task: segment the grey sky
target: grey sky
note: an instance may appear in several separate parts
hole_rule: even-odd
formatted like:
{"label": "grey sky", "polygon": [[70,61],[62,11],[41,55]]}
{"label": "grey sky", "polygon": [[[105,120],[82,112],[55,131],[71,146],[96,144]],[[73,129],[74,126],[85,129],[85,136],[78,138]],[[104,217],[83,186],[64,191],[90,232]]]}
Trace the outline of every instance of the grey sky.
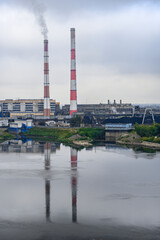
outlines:
{"label": "grey sky", "polygon": [[[77,81],[78,93],[78,103],[93,103],[106,102],[108,98],[113,101],[121,99],[126,102],[139,103],[160,103],[160,97],[159,93],[160,85],[160,49],[159,45],[160,41],[160,1],[144,0],[107,0],[62,0],[56,1],[46,0],[44,5],[43,1],[37,0],[37,4],[41,3],[45,10],[44,14],[49,32],[48,34],[49,44],[50,68],[50,78],[51,98],[55,99],[63,104],[69,102],[70,74],[70,28],[75,26],[76,30]],[[43,38],[31,5],[34,0],[12,0],[14,1],[1,0],[0,5],[0,27],[1,31],[0,46],[1,80],[0,99],[11,98],[43,98]]]}

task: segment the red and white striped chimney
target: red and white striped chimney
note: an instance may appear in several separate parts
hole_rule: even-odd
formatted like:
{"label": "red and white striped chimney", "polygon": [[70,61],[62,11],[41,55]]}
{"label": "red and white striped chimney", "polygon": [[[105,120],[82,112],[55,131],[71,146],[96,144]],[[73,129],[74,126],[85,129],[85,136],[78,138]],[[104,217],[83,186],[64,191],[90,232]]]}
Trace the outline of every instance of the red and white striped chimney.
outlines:
{"label": "red and white striped chimney", "polygon": [[70,115],[71,115],[75,112],[77,112],[77,97],[76,80],[76,62],[75,45],[75,28],[71,28],[71,75],[70,92]]}
{"label": "red and white striped chimney", "polygon": [[48,47],[48,40],[44,40],[44,117],[46,118],[50,118],[50,104],[49,83],[49,64]]}

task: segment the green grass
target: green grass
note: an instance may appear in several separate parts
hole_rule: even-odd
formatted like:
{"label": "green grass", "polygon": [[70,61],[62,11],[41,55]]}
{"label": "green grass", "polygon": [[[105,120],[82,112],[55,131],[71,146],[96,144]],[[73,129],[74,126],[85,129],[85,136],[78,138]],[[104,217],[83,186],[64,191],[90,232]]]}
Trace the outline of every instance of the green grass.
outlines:
{"label": "green grass", "polygon": [[104,128],[82,128],[78,129],[78,134],[82,136],[87,137],[90,139],[95,141],[96,140],[104,140],[105,138],[105,132]]}
{"label": "green grass", "polygon": [[135,127],[135,129],[136,133],[142,137],[149,137],[156,136],[160,134],[160,124],[154,123],[156,124],[150,125],[140,125],[136,124]]}
{"label": "green grass", "polygon": [[136,124],[135,126],[135,130],[137,134],[141,136],[143,141],[146,141],[156,143],[160,143],[160,124],[154,123],[155,124],[148,126],[150,125],[140,125]]}
{"label": "green grass", "polygon": [[145,141],[156,143],[160,143],[160,137],[156,137],[152,136],[153,137],[143,137],[142,140]]}
{"label": "green grass", "polygon": [[38,128],[37,127],[30,129],[26,134],[26,135],[31,136],[41,137],[45,137],[57,140],[63,140],[67,139],[73,135],[76,134],[76,130],[72,129],[52,128],[54,129],[50,128]]}
{"label": "green grass", "polygon": [[70,144],[74,141],[69,139],[69,138],[74,135],[77,134],[81,136],[81,138],[77,140],[94,140],[92,141],[99,140],[104,140],[105,134],[105,133],[104,129],[98,128],[83,128],[77,129],[73,128],[69,129],[59,128],[45,128],[41,127],[41,128],[36,127],[31,129],[25,134],[25,135],[36,138],[37,139],[49,140],[62,142]]}

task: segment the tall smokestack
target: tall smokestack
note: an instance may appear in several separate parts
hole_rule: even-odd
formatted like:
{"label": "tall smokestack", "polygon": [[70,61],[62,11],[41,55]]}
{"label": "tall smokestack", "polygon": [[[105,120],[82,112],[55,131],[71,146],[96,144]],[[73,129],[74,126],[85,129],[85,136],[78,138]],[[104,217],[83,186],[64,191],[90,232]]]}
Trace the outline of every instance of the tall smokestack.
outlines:
{"label": "tall smokestack", "polygon": [[50,104],[49,87],[49,63],[48,59],[49,61],[48,50],[48,40],[44,40],[44,117],[46,118],[50,118]]}
{"label": "tall smokestack", "polygon": [[71,28],[71,79],[70,88],[71,86],[70,93],[70,115],[71,115],[75,112],[77,112],[77,97],[76,80],[76,62],[75,45],[75,28]]}

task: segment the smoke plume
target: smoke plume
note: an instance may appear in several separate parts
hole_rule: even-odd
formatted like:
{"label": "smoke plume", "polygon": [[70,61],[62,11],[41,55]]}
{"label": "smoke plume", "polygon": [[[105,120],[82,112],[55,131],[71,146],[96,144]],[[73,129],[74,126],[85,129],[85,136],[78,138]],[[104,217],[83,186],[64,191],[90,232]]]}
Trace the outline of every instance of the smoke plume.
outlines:
{"label": "smoke plume", "polygon": [[35,14],[37,20],[41,30],[41,32],[44,37],[44,39],[47,39],[48,31],[46,23],[44,16],[45,8],[41,2],[36,0],[31,0],[32,5],[34,14]]}

